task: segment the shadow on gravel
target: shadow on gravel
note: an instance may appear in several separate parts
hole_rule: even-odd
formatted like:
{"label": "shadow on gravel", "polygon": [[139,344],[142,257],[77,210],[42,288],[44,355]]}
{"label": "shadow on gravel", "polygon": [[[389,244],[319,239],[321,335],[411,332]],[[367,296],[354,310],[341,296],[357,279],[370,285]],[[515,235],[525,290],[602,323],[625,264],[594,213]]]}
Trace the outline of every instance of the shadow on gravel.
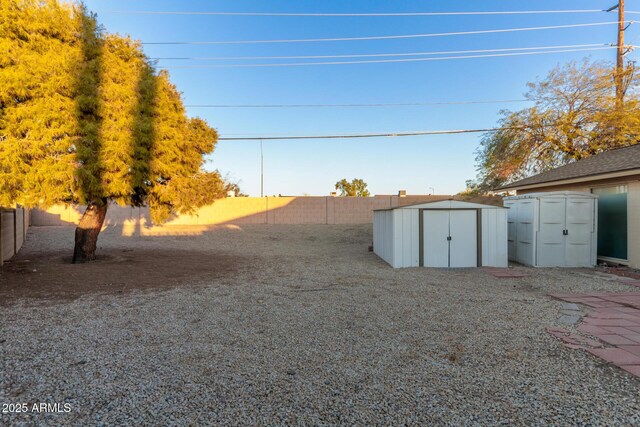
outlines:
{"label": "shadow on gravel", "polygon": [[69,258],[58,253],[40,253],[35,258],[18,257],[6,263],[0,274],[0,306],[14,304],[21,300],[31,300],[27,302],[60,300],[71,301],[85,295],[108,294],[124,294],[134,290],[166,290],[181,287],[190,287],[206,285],[212,280],[228,277],[234,274],[245,261],[236,255],[196,251],[138,250],[101,249],[101,254],[96,261],[81,265],[69,265]]}

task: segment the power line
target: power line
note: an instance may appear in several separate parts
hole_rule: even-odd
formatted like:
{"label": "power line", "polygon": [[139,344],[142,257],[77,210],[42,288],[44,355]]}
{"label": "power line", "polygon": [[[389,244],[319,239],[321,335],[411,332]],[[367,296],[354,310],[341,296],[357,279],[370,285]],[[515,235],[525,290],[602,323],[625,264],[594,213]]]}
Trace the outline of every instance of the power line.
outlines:
{"label": "power line", "polygon": [[445,57],[425,58],[399,59],[352,61],[312,62],[292,63],[260,64],[234,64],[179,66],[161,66],[160,69],[197,69],[220,68],[246,68],[269,67],[295,67],[306,66],[329,65],[365,64],[380,63],[394,63],[413,62],[436,61],[460,59],[471,59],[533,55],[557,53],[579,52],[609,49],[616,49],[616,46],[606,46],[608,47],[577,49],[572,49],[545,51],[523,52],[497,54],[452,56]]}
{"label": "power line", "polygon": [[328,55],[313,55],[291,56],[233,56],[211,57],[161,57],[149,58],[153,60],[186,60],[205,61],[228,60],[262,60],[285,59],[319,59],[342,58],[382,57],[415,56],[442,55],[455,54],[480,53],[518,51],[571,48],[588,47],[611,46],[610,44],[600,43],[595,44],[560,45],[552,46],[531,47],[517,48],[504,48],[492,49],[470,50],[426,52],[392,53],[360,54]]}
{"label": "power line", "polygon": [[624,80],[623,74],[625,66],[624,61],[625,51],[626,49],[624,45],[624,34],[626,29],[624,21],[625,19],[625,5],[624,0],[618,0],[617,10],[618,8],[618,28],[617,41],[616,68],[614,76],[616,91],[616,105],[619,109],[623,106],[625,93],[624,84],[623,80]]}
{"label": "power line", "polygon": [[129,14],[144,15],[197,15],[220,16],[242,16],[265,17],[397,17],[420,16],[426,17],[431,16],[463,16],[486,15],[521,15],[544,14],[562,14],[585,13],[595,13],[606,12],[606,10],[598,9],[592,9],[588,10],[536,10],[514,11],[478,11],[456,12],[406,12],[384,13],[293,13],[271,12],[218,12],[196,11],[155,11],[133,10],[104,10],[99,13]]}
{"label": "power line", "polygon": [[[438,130],[434,131],[415,131],[374,133],[320,135],[292,135],[270,136],[265,135],[249,137],[221,137],[217,140],[228,141],[277,140],[298,140],[321,139],[342,139],[365,138],[394,137],[407,137],[418,136],[441,135],[493,132],[508,130],[523,130],[527,127],[519,126],[511,127],[499,127],[479,129]],[[550,124],[542,126],[547,127],[554,127],[557,125]]]}
{"label": "power line", "polygon": [[383,103],[361,104],[197,104],[185,105],[185,107],[194,108],[314,108],[353,107],[393,107],[416,106],[456,105],[487,104],[528,102],[532,100],[522,99],[511,99],[509,100],[490,100],[468,101],[431,102],[399,103]]}
{"label": "power line", "polygon": [[331,135],[317,135],[295,136],[271,136],[249,137],[221,137],[217,139],[220,141],[239,141],[243,140],[247,141],[258,140],[296,140],[319,139],[341,139],[364,138],[393,137],[406,137],[432,135],[461,134],[468,133],[477,133],[497,131],[505,128],[488,128],[486,129],[447,130],[433,131],[399,132],[395,133],[377,133],[355,134]]}
{"label": "power line", "polygon": [[481,30],[454,32],[401,35],[381,36],[353,37],[331,38],[299,39],[263,40],[216,41],[183,41],[161,42],[143,42],[144,45],[215,45],[238,44],[256,44],[279,43],[331,42],[340,41],[388,40],[386,39],[403,39],[414,38],[437,37],[465,35],[530,31],[570,28],[588,27],[618,24],[618,20],[608,22],[589,23],[579,24],[572,24],[553,26],[527,27],[503,29]]}

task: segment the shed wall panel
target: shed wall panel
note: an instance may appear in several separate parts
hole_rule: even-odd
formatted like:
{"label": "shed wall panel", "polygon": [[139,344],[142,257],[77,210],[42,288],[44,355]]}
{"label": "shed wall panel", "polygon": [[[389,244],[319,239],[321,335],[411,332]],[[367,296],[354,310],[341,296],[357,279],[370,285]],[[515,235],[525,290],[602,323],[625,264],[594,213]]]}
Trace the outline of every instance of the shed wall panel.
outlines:
{"label": "shed wall panel", "polygon": [[535,238],[537,231],[537,202],[532,199],[528,199],[519,202],[517,206],[516,216],[517,220],[516,229],[516,261],[525,265],[535,265],[536,261]]}
{"label": "shed wall panel", "polygon": [[504,209],[483,209],[481,213],[481,225],[482,229],[481,234],[482,266],[501,267],[508,267],[508,256],[507,252],[508,248],[507,237],[507,217],[508,211]]}
{"label": "shed wall panel", "polygon": [[394,211],[401,219],[401,229],[399,233],[402,237],[399,243],[399,252],[401,252],[400,267],[415,267],[419,266],[419,243],[420,239],[419,232],[419,209],[398,209]]}
{"label": "shed wall panel", "polygon": [[403,266],[403,218],[401,210],[391,210],[392,220],[392,228],[393,226],[392,234],[393,256],[393,260],[392,265],[395,269]]}
{"label": "shed wall panel", "polygon": [[516,251],[517,237],[516,233],[517,221],[517,203],[514,201],[508,201],[504,203],[504,206],[510,208],[507,212],[507,229],[508,251],[508,261],[516,261]]}
{"label": "shed wall panel", "polygon": [[393,220],[392,211],[378,211],[374,213],[374,253],[393,266],[394,262],[393,245]]}

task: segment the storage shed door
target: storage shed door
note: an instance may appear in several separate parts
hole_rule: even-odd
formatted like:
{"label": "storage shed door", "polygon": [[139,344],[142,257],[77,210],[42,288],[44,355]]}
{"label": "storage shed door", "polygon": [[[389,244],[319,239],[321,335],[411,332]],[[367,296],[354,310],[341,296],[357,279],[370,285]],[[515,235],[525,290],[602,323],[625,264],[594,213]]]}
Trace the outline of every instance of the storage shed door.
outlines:
{"label": "storage shed door", "polygon": [[423,252],[424,256],[423,263],[424,267],[452,267],[456,268],[477,266],[477,210],[423,210]]}
{"label": "storage shed door", "polygon": [[575,267],[584,266],[590,266],[592,263],[591,259],[592,245],[592,234],[594,226],[594,203],[593,199],[579,198],[568,198],[566,202],[566,266],[571,266]]}
{"label": "storage shed door", "polygon": [[565,228],[566,210],[565,205],[566,200],[563,198],[543,198],[540,200],[538,246],[537,251],[537,265],[549,267],[565,265],[565,237],[563,231]]}
{"label": "storage shed door", "polygon": [[578,198],[559,199],[542,199],[540,203],[540,225],[538,247],[538,266],[551,266],[572,267],[591,266],[592,234],[594,230],[594,203],[592,199]]}
{"label": "storage shed door", "polygon": [[436,267],[445,268],[449,266],[449,243],[448,239],[449,233],[449,211],[445,210],[425,210],[423,213],[423,233],[424,261],[423,265],[426,267]]}
{"label": "storage shed door", "polygon": [[454,268],[461,267],[477,267],[477,210],[452,210],[450,213],[450,255],[450,261],[449,266]]}

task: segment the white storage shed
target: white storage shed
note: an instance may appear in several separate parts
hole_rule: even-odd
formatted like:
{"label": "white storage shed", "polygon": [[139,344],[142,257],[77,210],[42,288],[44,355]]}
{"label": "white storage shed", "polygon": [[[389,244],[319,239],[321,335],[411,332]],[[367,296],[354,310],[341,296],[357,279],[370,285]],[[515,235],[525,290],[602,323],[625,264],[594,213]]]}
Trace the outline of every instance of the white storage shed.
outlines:
{"label": "white storage shed", "polygon": [[482,266],[507,267],[507,208],[452,200],[445,200],[374,211],[373,235],[374,239],[374,252],[394,268],[423,266],[428,267],[475,267]]}
{"label": "white storage shed", "polygon": [[567,192],[558,192],[532,193],[504,198],[504,205],[510,208],[508,216],[508,246],[509,260],[530,266],[551,267],[591,267],[596,265],[597,251],[597,196],[589,193],[565,191]]}

